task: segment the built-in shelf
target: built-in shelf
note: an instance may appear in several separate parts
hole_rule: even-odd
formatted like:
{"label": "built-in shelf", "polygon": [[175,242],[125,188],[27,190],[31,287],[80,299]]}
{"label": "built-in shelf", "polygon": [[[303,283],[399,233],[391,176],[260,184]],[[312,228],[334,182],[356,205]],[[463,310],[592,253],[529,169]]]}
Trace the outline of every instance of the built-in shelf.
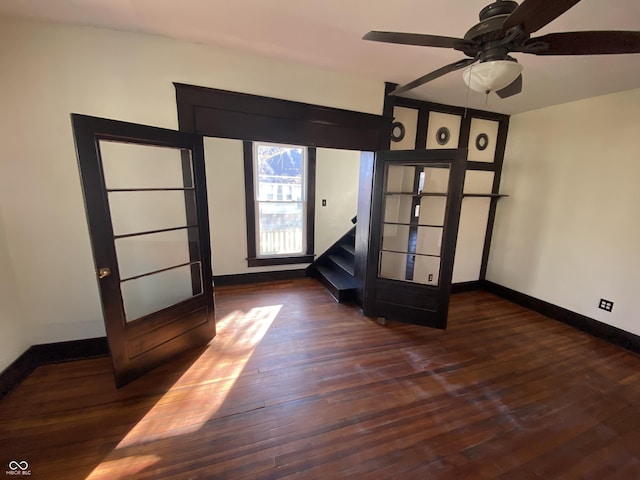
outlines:
{"label": "built-in shelf", "polygon": [[446,193],[438,193],[434,192],[432,193],[424,192],[420,193],[412,192],[386,192],[383,194],[388,195],[404,195],[418,197],[432,196],[445,197],[449,194]]}
{"label": "built-in shelf", "polygon": [[427,224],[423,224],[417,223],[419,224],[410,223],[398,222],[388,221],[384,221],[383,224],[386,225],[394,225],[401,226],[418,227],[439,228],[443,228],[444,226],[445,225]]}
{"label": "built-in shelf", "polygon": [[[446,197],[448,193],[438,193],[434,192],[432,193],[424,192],[420,193],[410,192],[385,192],[385,195],[391,196],[396,195],[403,195],[417,197],[433,196],[442,197]],[[472,198],[497,198],[508,197],[508,195],[502,194],[498,194],[470,193],[462,194],[463,198],[467,197]]]}
{"label": "built-in shelf", "polygon": [[497,198],[508,197],[508,195],[500,194],[476,194],[471,193],[467,194],[462,194],[463,198],[467,197],[474,198]]}
{"label": "built-in shelf", "polygon": [[441,257],[439,255],[423,253],[413,252],[404,251],[388,249],[382,249],[379,251],[383,252],[400,254],[405,255],[409,255],[426,257],[439,258]]}

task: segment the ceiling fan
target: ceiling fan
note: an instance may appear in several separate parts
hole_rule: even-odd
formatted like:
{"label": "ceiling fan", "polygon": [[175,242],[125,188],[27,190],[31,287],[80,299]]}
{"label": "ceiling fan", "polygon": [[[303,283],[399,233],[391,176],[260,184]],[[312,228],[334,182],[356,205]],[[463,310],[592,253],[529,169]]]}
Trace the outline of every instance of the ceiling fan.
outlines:
{"label": "ceiling fan", "polygon": [[452,48],[462,52],[468,57],[440,68],[404,85],[398,87],[389,95],[398,95],[454,71],[465,68],[462,77],[471,89],[488,93],[493,90],[503,99],[522,92],[522,67],[509,53],[514,52],[541,55],[600,55],[632,53],[640,53],[640,31],[589,31],[553,33],[533,38],[529,36],[577,4],[581,0],[525,0],[520,4],[510,0],[497,0],[480,10],[479,16],[480,22],[471,28],[463,38],[458,38],[424,34],[370,31],[362,39],[388,43],[446,48]]}

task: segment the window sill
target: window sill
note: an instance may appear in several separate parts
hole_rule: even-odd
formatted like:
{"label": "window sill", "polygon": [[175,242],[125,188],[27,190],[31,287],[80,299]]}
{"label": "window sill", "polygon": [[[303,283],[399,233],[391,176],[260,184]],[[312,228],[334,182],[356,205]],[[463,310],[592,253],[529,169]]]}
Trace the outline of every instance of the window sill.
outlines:
{"label": "window sill", "polygon": [[249,258],[247,259],[249,267],[270,266],[275,265],[284,265],[293,264],[310,263],[314,261],[314,255],[299,255],[301,256],[285,257],[271,257]]}

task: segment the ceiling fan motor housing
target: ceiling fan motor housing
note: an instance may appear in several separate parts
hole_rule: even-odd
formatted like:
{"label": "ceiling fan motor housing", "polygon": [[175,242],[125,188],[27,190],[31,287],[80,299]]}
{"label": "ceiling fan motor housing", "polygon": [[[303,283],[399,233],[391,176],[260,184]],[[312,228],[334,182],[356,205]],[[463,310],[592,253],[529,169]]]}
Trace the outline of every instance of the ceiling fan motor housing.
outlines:
{"label": "ceiling fan motor housing", "polygon": [[479,16],[479,20],[482,21],[497,15],[508,15],[512,13],[518,7],[518,3],[514,1],[508,0],[502,1],[497,1],[485,7],[480,11]]}
{"label": "ceiling fan motor housing", "polygon": [[467,56],[475,57],[479,51],[483,50],[487,47],[491,48],[494,45],[488,45],[491,43],[497,43],[504,39],[504,35],[502,27],[508,15],[498,15],[482,21],[474,26],[465,34],[464,39],[474,43],[474,47],[470,48],[464,48],[463,51]]}
{"label": "ceiling fan motor housing", "polygon": [[474,48],[467,48],[463,50],[466,55],[472,57],[478,57],[480,61],[483,61],[508,58],[508,52],[513,51],[514,41],[520,43],[527,38],[517,31],[505,33],[503,27],[506,20],[510,15],[518,6],[517,2],[509,0],[504,1],[497,1],[483,8],[480,12],[479,17],[481,21],[475,25],[465,34],[464,39],[475,44]]}

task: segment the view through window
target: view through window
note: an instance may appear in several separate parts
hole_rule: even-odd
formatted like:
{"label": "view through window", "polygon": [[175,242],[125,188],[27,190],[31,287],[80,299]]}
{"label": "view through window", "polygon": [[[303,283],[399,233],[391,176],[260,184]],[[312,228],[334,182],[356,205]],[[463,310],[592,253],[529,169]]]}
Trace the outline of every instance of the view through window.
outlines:
{"label": "view through window", "polygon": [[307,151],[306,147],[259,142],[254,142],[254,195],[256,218],[256,251],[258,257],[263,257],[300,255],[306,253],[306,217]]}

